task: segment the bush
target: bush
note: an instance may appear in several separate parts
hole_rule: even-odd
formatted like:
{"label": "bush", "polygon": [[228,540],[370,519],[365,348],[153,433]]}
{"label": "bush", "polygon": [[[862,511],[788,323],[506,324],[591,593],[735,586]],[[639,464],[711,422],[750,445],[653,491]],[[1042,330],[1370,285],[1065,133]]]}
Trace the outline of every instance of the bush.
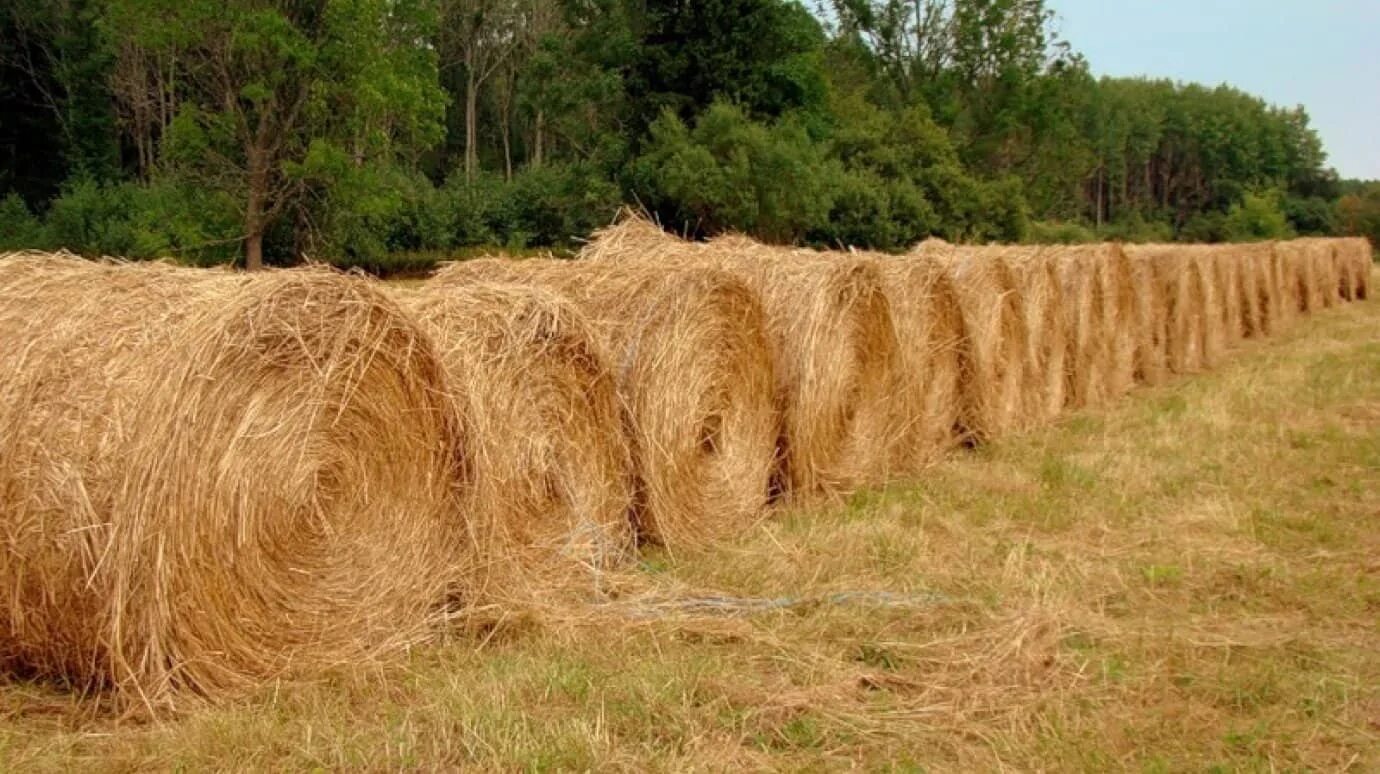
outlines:
{"label": "bush", "polygon": [[1078,223],[1041,221],[1031,222],[1026,237],[1027,242],[1038,244],[1082,244],[1099,241],[1099,237],[1092,229]]}
{"label": "bush", "polygon": [[14,192],[0,200],[0,250],[41,249],[47,244],[42,224],[30,211],[21,197]]}
{"label": "bush", "polygon": [[1222,225],[1222,236],[1228,241],[1249,241],[1290,238],[1294,235],[1282,207],[1280,194],[1274,192],[1262,194],[1246,194],[1240,203],[1232,205]]}

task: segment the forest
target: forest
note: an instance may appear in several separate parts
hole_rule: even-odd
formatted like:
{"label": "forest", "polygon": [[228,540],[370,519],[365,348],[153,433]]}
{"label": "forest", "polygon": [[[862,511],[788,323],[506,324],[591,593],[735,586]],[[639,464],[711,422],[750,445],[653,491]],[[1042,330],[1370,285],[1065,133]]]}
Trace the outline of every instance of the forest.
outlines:
{"label": "forest", "polygon": [[954,242],[1221,241],[1348,233],[1380,238],[1380,184],[1338,179],[1304,108],[1275,106],[1232,87],[1096,77],[1074,42],[1053,34],[1053,13],[1043,0],[700,0],[0,0],[0,249],[36,248],[253,267],[312,259],[384,273],[425,270],[439,260],[491,249],[570,249],[630,204],[691,238],[738,230],[768,242],[899,250],[932,235]]}

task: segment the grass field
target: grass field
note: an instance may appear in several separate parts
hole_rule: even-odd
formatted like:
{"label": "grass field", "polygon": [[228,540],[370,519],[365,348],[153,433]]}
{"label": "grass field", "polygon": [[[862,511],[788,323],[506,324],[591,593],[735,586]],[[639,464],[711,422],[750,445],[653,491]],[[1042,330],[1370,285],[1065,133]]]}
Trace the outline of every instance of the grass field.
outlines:
{"label": "grass field", "polygon": [[42,686],[8,684],[0,690],[0,770],[279,769],[830,769],[854,766],[887,770],[1380,770],[1380,303],[1367,302],[1318,313],[1275,339],[1245,345],[1217,372],[1136,394],[1111,409],[1070,414],[1059,426],[952,457],[916,483],[858,495],[847,506],[780,515],[731,546],[696,556],[652,556],[630,577],[609,580],[624,597],[597,609],[523,617],[415,654],[408,664],[384,671],[341,670],[319,683],[274,686],[240,703],[154,724],[91,718],[71,697]]}

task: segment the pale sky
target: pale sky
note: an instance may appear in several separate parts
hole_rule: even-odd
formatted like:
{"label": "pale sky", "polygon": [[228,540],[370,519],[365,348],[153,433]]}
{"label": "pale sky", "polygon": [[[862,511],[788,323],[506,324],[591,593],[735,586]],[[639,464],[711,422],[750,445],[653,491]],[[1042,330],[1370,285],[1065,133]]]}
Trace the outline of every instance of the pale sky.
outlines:
{"label": "pale sky", "polygon": [[1211,85],[1226,83],[1282,106],[1304,105],[1329,157],[1328,162],[1345,178],[1380,179],[1380,0],[1046,0],[1057,15],[1056,30],[1086,57],[1094,75],[1162,77]]}

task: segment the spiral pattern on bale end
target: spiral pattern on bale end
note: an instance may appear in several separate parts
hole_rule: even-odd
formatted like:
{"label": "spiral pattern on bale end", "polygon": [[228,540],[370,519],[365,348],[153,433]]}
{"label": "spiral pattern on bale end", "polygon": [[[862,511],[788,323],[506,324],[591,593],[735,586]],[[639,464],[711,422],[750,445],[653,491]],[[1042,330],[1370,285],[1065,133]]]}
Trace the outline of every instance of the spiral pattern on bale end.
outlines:
{"label": "spiral pattern on bale end", "polygon": [[462,507],[473,538],[465,588],[474,603],[502,603],[507,608],[551,603],[567,597],[587,597],[598,591],[604,572],[625,562],[632,547],[633,472],[615,381],[592,326],[574,304],[555,293],[535,287],[489,282],[427,286],[397,293],[401,303],[431,336],[448,374],[448,393],[458,421],[464,423],[474,475]]}
{"label": "spiral pattern on bale end", "polygon": [[0,258],[0,456],[0,516],[6,545],[0,571],[9,613],[0,628],[0,657],[9,667],[85,688],[112,688],[119,700],[150,707],[176,705],[182,697],[219,695],[281,675],[378,657],[428,636],[435,611],[452,589],[454,558],[464,536],[452,506],[463,441],[445,406],[443,370],[426,336],[369,282],[318,269],[239,275],[147,265],[98,264],[68,257],[27,255]]}

